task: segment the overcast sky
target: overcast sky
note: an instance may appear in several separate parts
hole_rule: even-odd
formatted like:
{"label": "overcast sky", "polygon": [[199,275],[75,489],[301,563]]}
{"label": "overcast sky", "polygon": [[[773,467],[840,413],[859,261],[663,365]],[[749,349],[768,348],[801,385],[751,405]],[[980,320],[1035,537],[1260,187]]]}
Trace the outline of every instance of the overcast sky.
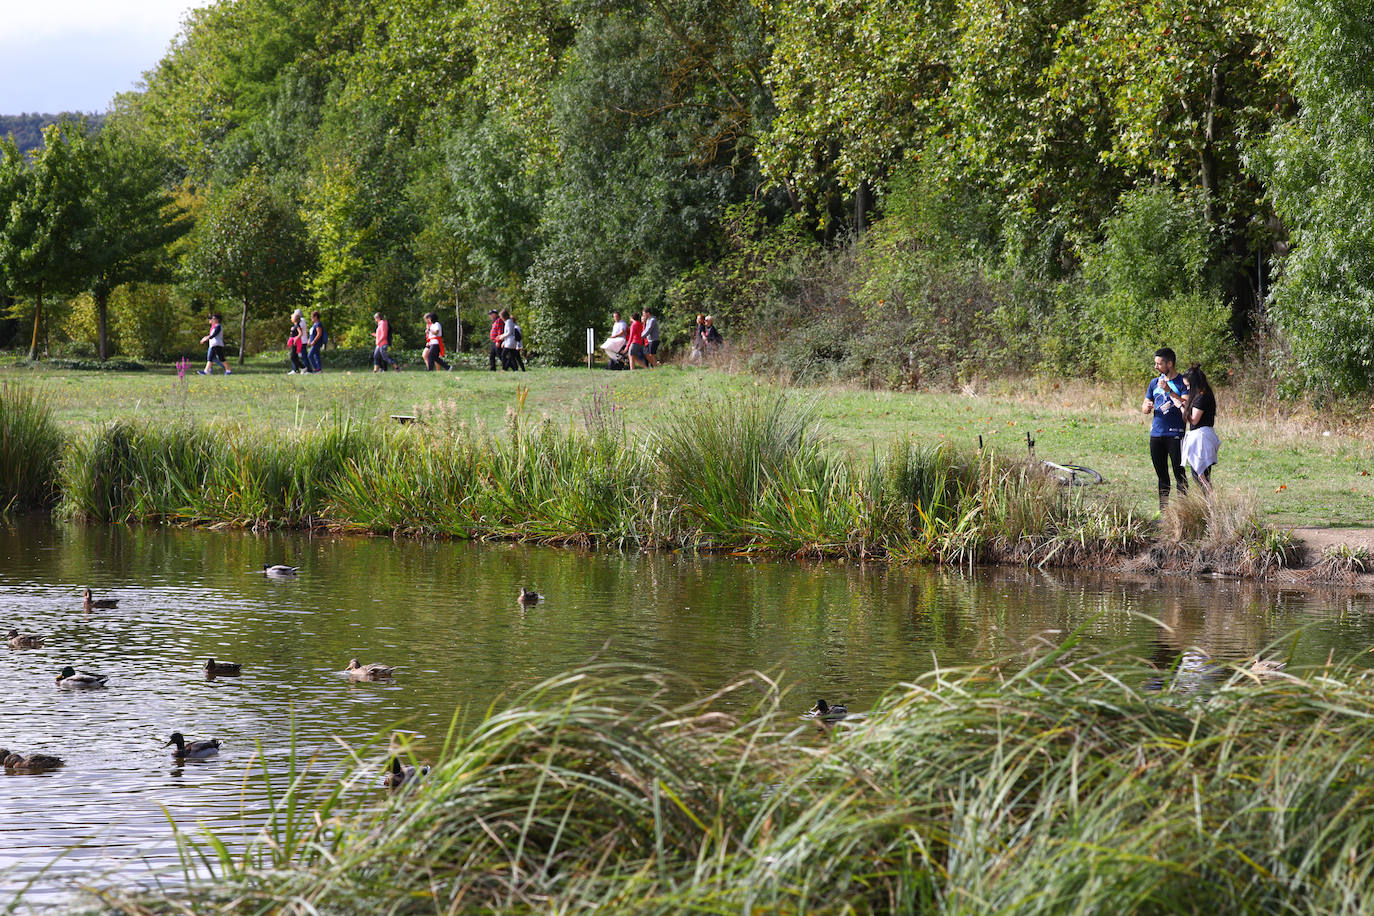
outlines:
{"label": "overcast sky", "polygon": [[210,0],[0,0],[0,114],[73,111],[104,112],[115,94],[134,88],[145,72],[157,64],[178,32],[186,9],[208,5]]}

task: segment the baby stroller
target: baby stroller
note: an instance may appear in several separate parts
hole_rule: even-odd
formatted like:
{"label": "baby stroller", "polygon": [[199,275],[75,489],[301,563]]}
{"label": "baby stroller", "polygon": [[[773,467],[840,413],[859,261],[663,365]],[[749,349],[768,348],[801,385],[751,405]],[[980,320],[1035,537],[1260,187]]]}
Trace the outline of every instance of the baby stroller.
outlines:
{"label": "baby stroller", "polygon": [[601,348],[607,357],[607,363],[606,368],[610,370],[624,370],[629,368],[628,355],[628,348],[623,346],[618,350],[604,344]]}

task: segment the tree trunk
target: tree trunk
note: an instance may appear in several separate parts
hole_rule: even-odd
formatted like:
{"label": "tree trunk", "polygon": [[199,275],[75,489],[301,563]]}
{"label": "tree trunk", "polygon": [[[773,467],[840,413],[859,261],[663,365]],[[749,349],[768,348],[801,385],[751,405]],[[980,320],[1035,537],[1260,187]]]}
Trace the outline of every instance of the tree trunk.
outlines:
{"label": "tree trunk", "polygon": [[1215,61],[1209,74],[1211,80],[1204,125],[1204,144],[1200,159],[1200,183],[1204,192],[1204,217],[1210,226],[1213,221],[1213,202],[1216,192],[1217,176],[1217,167],[1215,150],[1216,130],[1216,112],[1220,105],[1223,88],[1221,72],[1221,61]]}
{"label": "tree trunk", "polygon": [[28,356],[30,361],[36,361],[38,354],[38,344],[43,293],[43,283],[40,281],[37,287],[34,321],[31,341],[31,345]]}
{"label": "tree trunk", "polygon": [[248,300],[245,298],[243,302],[240,325],[240,336],[238,356],[238,363],[241,367],[244,363],[246,335],[246,325],[248,309]]}
{"label": "tree trunk", "polygon": [[110,291],[103,285],[97,285],[93,291],[93,297],[97,308],[98,326],[98,347],[99,361],[104,362],[108,357],[107,332],[107,310]]}
{"label": "tree trunk", "polygon": [[868,182],[861,180],[855,190],[854,203],[854,228],[856,237],[861,236],[866,228],[865,219],[868,206]]}
{"label": "tree trunk", "polygon": [[455,285],[455,322],[456,334],[455,349],[462,353],[465,349],[465,338],[462,328],[460,291],[457,285]]}

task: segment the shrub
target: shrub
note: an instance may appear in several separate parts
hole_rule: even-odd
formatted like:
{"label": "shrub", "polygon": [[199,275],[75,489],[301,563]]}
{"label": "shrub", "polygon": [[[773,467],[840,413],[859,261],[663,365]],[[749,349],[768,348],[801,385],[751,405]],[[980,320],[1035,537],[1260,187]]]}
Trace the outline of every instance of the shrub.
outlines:
{"label": "shrub", "polygon": [[1102,345],[1097,370],[1112,379],[1140,378],[1155,348],[1170,346],[1178,353],[1180,366],[1195,361],[1211,366],[1231,355],[1233,347],[1229,326],[1229,311],[1206,273],[1210,246],[1208,226],[1199,203],[1162,188],[1147,188],[1123,194],[1117,213],[1107,222],[1104,241],[1086,257],[1085,267],[1087,313],[1100,333]]}
{"label": "shrub", "polygon": [[9,381],[0,384],[0,512],[46,505],[55,499],[59,457],[62,451],[63,437],[44,398],[34,389],[19,386]]}

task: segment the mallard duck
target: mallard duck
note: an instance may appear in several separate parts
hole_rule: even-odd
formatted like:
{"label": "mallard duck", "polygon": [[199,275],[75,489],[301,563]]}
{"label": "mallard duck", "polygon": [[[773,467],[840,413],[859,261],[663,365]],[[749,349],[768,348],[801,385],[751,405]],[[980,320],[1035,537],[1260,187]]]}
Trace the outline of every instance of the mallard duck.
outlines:
{"label": "mallard duck", "polygon": [[532,605],[544,599],[543,596],[537,592],[528,590],[522,585],[520,591],[517,601],[523,605]]}
{"label": "mallard duck", "polygon": [[220,662],[212,658],[208,658],[204,666],[204,670],[207,675],[214,676],[239,676],[241,673],[241,663]]}
{"label": "mallard duck", "polygon": [[78,672],[71,666],[65,666],[55,680],[59,687],[85,689],[105,687],[108,676],[82,671]]}
{"label": "mallard duck", "polygon": [[402,786],[409,782],[413,782],[428,774],[430,768],[426,766],[417,767],[409,765],[403,765],[399,758],[393,757],[390,766],[383,779],[383,785],[388,788],[394,789]]}
{"label": "mallard duck", "polygon": [[1248,665],[1248,670],[1255,675],[1263,676],[1274,675],[1284,671],[1287,662],[1269,659],[1261,659],[1257,658]]}
{"label": "mallard duck", "polygon": [[812,717],[827,721],[833,721],[841,719],[848,715],[847,707],[843,705],[828,705],[824,699],[818,699],[814,707],[808,712]]}
{"label": "mallard duck", "polygon": [[273,565],[264,564],[262,571],[267,577],[282,578],[289,578],[297,576],[300,568],[281,564]]}
{"label": "mallard duck", "polygon": [[164,747],[176,745],[170,756],[179,759],[202,759],[218,754],[221,744],[218,739],[213,739],[187,742],[181,732],[173,732]]}
{"label": "mallard duck", "polygon": [[20,634],[16,629],[12,629],[7,633],[8,645],[12,648],[38,648],[43,646],[44,642],[43,637],[32,634]]}
{"label": "mallard duck", "polygon": [[353,658],[349,662],[345,670],[352,680],[378,680],[392,678],[395,667],[374,663],[362,666],[357,658]]}
{"label": "mallard duck", "polygon": [[64,761],[60,757],[44,754],[33,754],[26,756],[16,753],[5,753],[2,760],[4,768],[28,772],[38,772],[58,768],[64,765]]}
{"label": "mallard duck", "polygon": [[93,599],[91,590],[88,587],[84,589],[84,609],[88,611],[94,609],[112,609],[117,607],[118,603],[118,599],[103,598],[104,599]]}

